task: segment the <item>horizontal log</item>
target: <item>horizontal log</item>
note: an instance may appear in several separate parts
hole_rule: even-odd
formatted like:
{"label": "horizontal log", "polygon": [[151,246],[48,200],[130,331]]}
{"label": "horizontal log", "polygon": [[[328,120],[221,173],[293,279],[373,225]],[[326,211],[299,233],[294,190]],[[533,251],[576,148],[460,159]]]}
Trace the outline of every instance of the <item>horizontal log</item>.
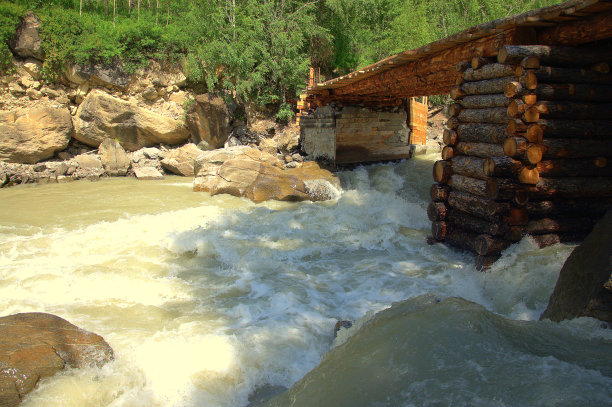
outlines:
{"label": "horizontal log", "polygon": [[570,119],[593,120],[606,119],[612,117],[612,103],[583,103],[564,101],[540,101],[528,109],[534,109],[539,113],[541,118],[546,119]]}
{"label": "horizontal log", "polygon": [[[486,192],[487,197],[493,200],[501,200],[512,201],[519,204],[524,204],[528,198],[524,186],[514,180],[505,178],[491,178],[485,182],[487,183]],[[518,193],[519,197],[516,197]]]}
{"label": "horizontal log", "polygon": [[608,156],[612,157],[612,139],[608,140],[594,139],[579,139],[545,138],[541,144],[542,158],[546,160],[564,158],[595,158],[603,156]]}
{"label": "horizontal log", "polygon": [[452,191],[459,191],[468,193],[486,198],[488,197],[487,190],[487,181],[482,180],[461,175],[455,174],[450,177],[449,181],[449,185]]}
{"label": "horizontal log", "polygon": [[510,204],[506,203],[501,203],[485,198],[464,192],[458,191],[452,191],[449,195],[448,204],[454,209],[471,214],[472,215],[487,220],[495,222],[499,222],[502,215],[507,214],[510,210]]}
{"label": "horizontal log", "polygon": [[502,144],[508,136],[507,130],[507,126],[503,125],[476,123],[466,123],[459,125],[456,132],[458,141],[473,142],[496,144]]}
{"label": "horizontal log", "polygon": [[455,64],[456,71],[461,73],[466,71],[468,68],[471,69],[471,61],[462,61]]}
{"label": "horizontal log", "polygon": [[473,57],[471,61],[471,67],[473,70],[477,70],[485,66],[490,65],[494,63],[494,58],[490,58],[479,56],[475,57]]}
{"label": "horizontal log", "polygon": [[488,271],[493,264],[501,257],[501,254],[497,253],[487,256],[477,255],[475,261],[475,269],[480,272],[484,272]]}
{"label": "horizontal log", "polygon": [[457,155],[459,155],[456,151],[454,147],[450,146],[446,146],[442,149],[441,154],[441,158],[446,161],[451,159],[452,158]]}
{"label": "horizontal log", "polygon": [[523,184],[535,185],[539,182],[540,176],[538,169],[529,167],[523,167],[520,171],[518,177],[519,182]]}
{"label": "horizontal log", "polygon": [[485,174],[483,169],[485,160],[481,158],[466,156],[458,156],[450,159],[451,168],[450,172],[457,174],[478,179],[485,180],[489,177]]}
{"label": "horizontal log", "polygon": [[543,156],[542,147],[540,144],[528,143],[526,139],[518,137],[509,137],[504,143],[504,151],[507,156],[515,158],[526,163],[534,165],[541,161]]}
{"label": "horizontal log", "polygon": [[499,63],[506,64],[519,64],[525,57],[536,57],[542,65],[559,66],[576,66],[581,67],[607,61],[611,58],[605,55],[601,48],[581,48],[538,45],[505,45],[499,51],[497,57]]}
{"label": "horizontal log", "polygon": [[508,65],[501,64],[497,63],[488,64],[476,69],[472,68],[471,66],[467,69],[463,71],[462,79],[466,81],[475,81],[491,79],[502,77],[511,76],[515,75],[515,67]]}
{"label": "horizontal log", "polygon": [[508,82],[504,88],[503,94],[508,98],[522,97],[522,95],[531,94],[531,91],[523,86],[517,79],[512,81]]}
{"label": "horizontal log", "polygon": [[500,94],[504,92],[506,85],[516,79],[514,76],[510,76],[501,78],[489,79],[480,81],[468,82],[463,83],[460,87],[461,92],[465,95],[490,94]]}
{"label": "horizontal log", "polygon": [[588,233],[573,232],[575,233],[559,233],[539,235],[532,235],[531,237],[540,248],[551,246],[555,244],[562,243],[577,243],[582,242]]}
{"label": "horizontal log", "polygon": [[[591,69],[579,68],[567,68],[559,67],[543,66],[533,72],[539,82],[544,83],[598,83],[607,84],[612,83],[612,75],[608,73],[601,73]],[[520,76],[524,74],[526,70],[520,66],[516,71],[517,76]]]}
{"label": "horizontal log", "polygon": [[442,202],[447,201],[449,193],[450,193],[450,189],[448,186],[441,184],[432,184],[431,188],[430,189],[430,196],[433,202]]}
{"label": "horizontal log", "polygon": [[527,104],[521,99],[512,99],[507,109],[508,116],[514,118],[522,116],[525,112],[525,111],[531,106]]}
{"label": "horizontal log", "polygon": [[504,235],[509,231],[510,227],[504,224],[500,221],[492,222],[452,208],[448,213],[447,222],[457,228],[461,228],[475,233],[482,234],[484,233],[492,235]]}
{"label": "horizontal log", "polygon": [[497,157],[490,157],[485,160],[483,164],[483,172],[488,176],[493,177],[497,177],[516,178],[518,174],[523,167],[523,163],[510,157],[506,156],[501,156]]}
{"label": "horizontal log", "polygon": [[590,232],[597,220],[590,217],[580,217],[578,218],[564,218],[560,219],[544,218],[529,221],[524,227],[525,233],[532,235],[555,233],[578,232]]}
{"label": "horizontal log", "polygon": [[450,129],[444,129],[443,134],[443,143],[448,146],[454,146],[459,141],[457,131]]}
{"label": "horizontal log", "polygon": [[501,93],[497,94],[473,95],[469,95],[462,98],[459,102],[462,107],[468,109],[477,109],[497,107],[507,107],[511,100]]}
{"label": "horizontal log", "polygon": [[482,256],[487,256],[495,253],[499,253],[503,250],[510,246],[513,243],[504,239],[486,234],[482,234],[477,237],[474,245],[476,250],[476,253]]}
{"label": "horizontal log", "polygon": [[578,177],[556,178],[546,178],[540,177],[538,184],[529,188],[530,199],[541,199],[541,200],[557,198],[584,198],[588,197],[593,198],[608,197],[612,197],[612,178],[606,177]]}
{"label": "horizontal log", "polygon": [[530,71],[526,71],[520,78],[519,76],[519,81],[524,88],[532,91],[536,89],[538,85],[538,80],[534,72]]}
{"label": "horizontal log", "polygon": [[461,249],[470,251],[475,252],[474,244],[475,240],[478,235],[475,233],[458,228],[448,228],[444,241],[448,244],[454,247]]}
{"label": "horizontal log", "polygon": [[526,204],[526,209],[530,218],[555,217],[581,217],[587,214],[593,218],[601,217],[610,209],[612,209],[612,198],[608,198],[590,199],[586,198],[584,199],[565,199],[541,201],[531,201]]}
{"label": "horizontal log", "polygon": [[448,205],[443,202],[430,202],[428,206],[427,211],[428,217],[430,221],[438,221],[446,219],[448,212]]}
{"label": "horizontal log", "polygon": [[559,100],[581,101],[594,102],[612,102],[612,85],[596,84],[551,84],[541,83],[535,90],[538,100],[546,100],[550,101]]}
{"label": "horizontal log", "polygon": [[457,117],[452,117],[448,119],[446,123],[446,127],[450,129],[457,129],[458,127],[461,123]]}
{"label": "horizontal log", "polygon": [[478,157],[485,158],[490,157],[503,156],[505,153],[502,145],[498,144],[481,143],[469,142],[458,142],[455,147],[455,151],[456,155],[461,155]]}
{"label": "horizontal log", "polygon": [[612,120],[544,120],[540,119],[537,124],[541,130],[544,138],[587,138],[609,138],[612,127]]}
{"label": "horizontal log", "polygon": [[497,108],[475,109],[464,109],[459,113],[457,117],[461,122],[468,123],[480,123],[507,124],[510,118],[507,113],[507,109],[502,107]]}
{"label": "horizontal log", "polygon": [[463,109],[461,104],[457,103],[455,103],[451,105],[449,109],[449,113],[450,117],[456,117],[461,111]]}
{"label": "horizontal log", "polygon": [[431,225],[431,230],[432,236],[435,240],[439,241],[443,241],[445,239],[447,232],[449,229],[447,222],[443,221],[433,221]]}
{"label": "horizontal log", "polygon": [[439,160],[434,163],[433,170],[433,178],[435,182],[439,183],[446,184],[453,172],[450,161]]}
{"label": "horizontal log", "polygon": [[[519,67],[525,69],[532,69],[534,70],[540,68],[541,64],[539,58],[534,56],[527,56],[522,59],[520,63]],[[522,72],[518,74],[517,75],[517,76],[521,76]]]}
{"label": "horizontal log", "polygon": [[608,165],[608,160],[604,158],[591,158],[589,159],[567,159],[545,160],[537,164],[537,169],[540,175],[544,177],[595,177],[599,176],[606,177],[612,177],[612,165]]}
{"label": "horizontal log", "polygon": [[521,134],[527,131],[528,126],[529,125],[522,120],[523,119],[517,118],[511,118],[507,126],[507,131],[509,135],[516,135]]}

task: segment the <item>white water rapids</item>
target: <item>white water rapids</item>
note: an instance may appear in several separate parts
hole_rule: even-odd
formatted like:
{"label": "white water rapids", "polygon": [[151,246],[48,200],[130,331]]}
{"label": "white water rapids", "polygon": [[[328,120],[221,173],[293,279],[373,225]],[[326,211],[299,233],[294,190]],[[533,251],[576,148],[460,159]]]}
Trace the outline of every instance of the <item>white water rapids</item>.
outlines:
{"label": "white water rapids", "polygon": [[[53,313],[104,337],[114,350],[116,359],[102,368],[68,370],[44,381],[25,400],[23,406],[227,406],[266,405],[266,399],[299,381],[299,386],[273,400],[269,405],[354,406],[439,406],[612,405],[612,329],[603,329],[597,321],[585,318],[565,323],[535,322],[545,307],[560,269],[573,246],[561,245],[540,249],[527,238],[509,248],[488,273],[475,272],[473,257],[440,244],[429,247],[424,241],[431,227],[426,215],[433,155],[396,164],[367,166],[341,173],[344,189],[336,200],[320,203],[252,203],[244,199],[191,192],[191,180],[171,177],[162,182],[119,179],[65,184],[15,187],[0,190],[0,316],[32,311]],[[355,326],[333,341],[333,327],[338,320],[356,320]],[[366,383],[388,382],[379,391],[369,390]],[[385,314],[372,315],[405,299]]]}

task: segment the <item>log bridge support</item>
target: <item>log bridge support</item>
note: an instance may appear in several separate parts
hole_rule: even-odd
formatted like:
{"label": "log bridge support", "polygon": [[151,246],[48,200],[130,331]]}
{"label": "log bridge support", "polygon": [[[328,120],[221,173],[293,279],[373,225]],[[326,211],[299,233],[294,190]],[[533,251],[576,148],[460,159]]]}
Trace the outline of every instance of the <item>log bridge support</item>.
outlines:
{"label": "log bridge support", "polygon": [[[561,4],[480,25],[417,49],[395,55],[363,69],[309,88],[303,100],[330,122],[329,107],[364,106],[373,111],[392,112],[402,106],[402,100],[423,95],[450,94],[454,101],[443,137],[444,145],[440,160],[434,163],[430,205],[427,212],[432,224],[429,242],[443,242],[475,253],[477,269],[486,270],[508,246],[529,233],[540,246],[569,241],[581,241],[595,223],[612,205],[612,39],[612,2],[601,0],[571,0]],[[328,148],[335,153],[348,141],[361,147],[379,144],[380,139],[356,130],[349,141],[336,133]],[[350,161],[367,161],[372,155],[365,149],[353,149]],[[312,138],[303,134],[302,144],[306,146]]]}

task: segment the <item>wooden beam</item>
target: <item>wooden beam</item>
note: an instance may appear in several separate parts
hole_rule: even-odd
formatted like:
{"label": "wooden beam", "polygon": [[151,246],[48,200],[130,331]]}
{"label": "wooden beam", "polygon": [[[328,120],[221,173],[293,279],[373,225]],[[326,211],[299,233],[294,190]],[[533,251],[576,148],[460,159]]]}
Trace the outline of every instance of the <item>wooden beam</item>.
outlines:
{"label": "wooden beam", "polygon": [[612,37],[612,11],[601,13],[585,18],[558,24],[552,27],[539,29],[537,35],[537,43],[547,45],[560,45],[573,46],[604,39]]}

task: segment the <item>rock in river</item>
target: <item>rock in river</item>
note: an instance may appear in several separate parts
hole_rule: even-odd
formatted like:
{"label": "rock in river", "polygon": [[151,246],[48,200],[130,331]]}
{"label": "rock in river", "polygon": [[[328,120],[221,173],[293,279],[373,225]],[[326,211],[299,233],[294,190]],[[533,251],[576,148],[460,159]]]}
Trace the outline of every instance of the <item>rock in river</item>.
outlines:
{"label": "rock in river", "polygon": [[0,318],[0,405],[4,407],[16,406],[28,392],[34,389],[40,379],[46,378],[67,367],[78,368],[89,366],[100,366],[113,359],[113,351],[101,336],[81,329],[58,316],[42,313],[23,313]]}

